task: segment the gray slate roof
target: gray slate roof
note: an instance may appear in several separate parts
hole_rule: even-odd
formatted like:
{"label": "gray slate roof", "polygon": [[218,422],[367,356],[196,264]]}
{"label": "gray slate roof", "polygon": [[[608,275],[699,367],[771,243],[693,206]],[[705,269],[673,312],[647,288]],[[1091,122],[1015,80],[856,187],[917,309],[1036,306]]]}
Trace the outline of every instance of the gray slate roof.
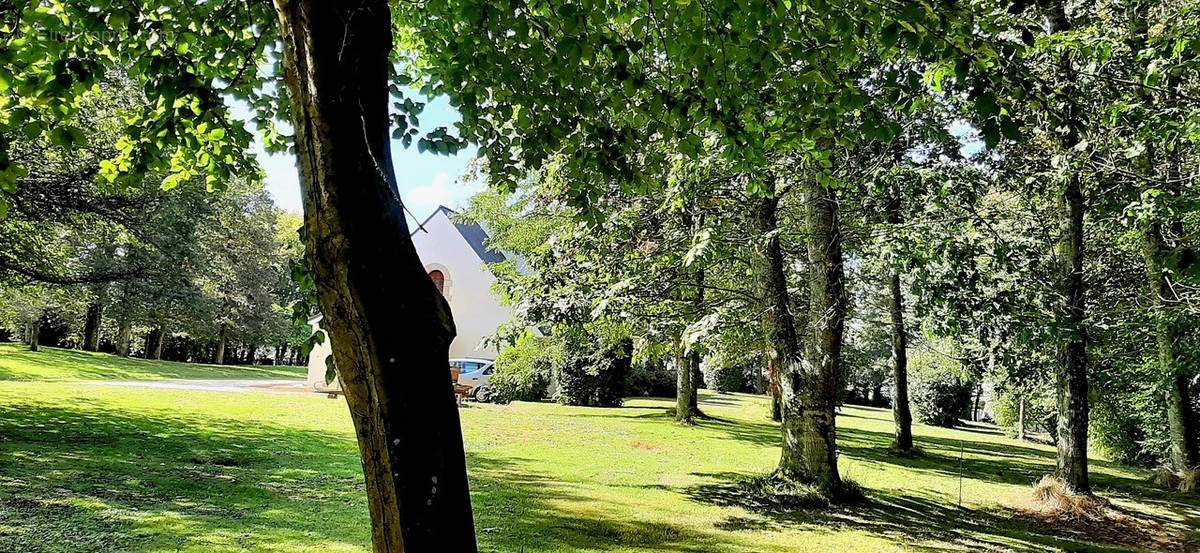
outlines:
{"label": "gray slate roof", "polygon": [[[484,244],[489,237],[480,225],[473,223],[460,223],[450,219],[452,223],[482,261],[486,263],[494,263],[503,261],[507,258],[501,253],[490,249]],[[415,234],[436,215],[443,212],[448,216],[457,212],[444,206],[440,206],[411,233]]]}

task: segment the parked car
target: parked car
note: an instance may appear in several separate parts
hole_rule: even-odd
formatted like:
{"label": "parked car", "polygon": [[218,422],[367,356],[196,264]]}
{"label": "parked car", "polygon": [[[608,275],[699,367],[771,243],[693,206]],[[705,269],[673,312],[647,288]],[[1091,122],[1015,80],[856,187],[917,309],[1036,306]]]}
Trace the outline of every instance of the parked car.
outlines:
{"label": "parked car", "polygon": [[460,369],[458,383],[462,385],[471,386],[470,396],[478,401],[488,401],[490,390],[487,385],[494,368],[494,361],[490,360],[473,358],[449,359],[450,367]]}

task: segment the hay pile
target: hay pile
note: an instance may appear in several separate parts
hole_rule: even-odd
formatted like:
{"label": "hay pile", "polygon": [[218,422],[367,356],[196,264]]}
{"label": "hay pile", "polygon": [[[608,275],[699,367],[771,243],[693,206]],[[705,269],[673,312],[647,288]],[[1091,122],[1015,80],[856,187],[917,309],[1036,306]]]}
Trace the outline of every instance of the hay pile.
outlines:
{"label": "hay pile", "polygon": [[1034,486],[1033,495],[1037,509],[1047,515],[1055,515],[1073,518],[1094,520],[1104,518],[1108,515],[1109,501],[1093,495],[1077,494],[1069,490],[1063,481],[1053,476],[1045,476]]}
{"label": "hay pile", "polygon": [[1157,470],[1152,478],[1152,482],[1158,486],[1170,489],[1176,489],[1185,493],[1200,493],[1200,469],[1194,470],[1187,470],[1176,472],[1166,468],[1161,468]]}

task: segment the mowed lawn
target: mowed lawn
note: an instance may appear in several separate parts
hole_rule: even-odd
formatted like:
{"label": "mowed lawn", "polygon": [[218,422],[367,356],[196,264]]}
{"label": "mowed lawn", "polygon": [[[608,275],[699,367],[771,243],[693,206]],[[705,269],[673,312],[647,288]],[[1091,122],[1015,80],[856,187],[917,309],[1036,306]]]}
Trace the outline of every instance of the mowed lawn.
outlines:
{"label": "mowed lawn", "polygon": [[[915,427],[925,457],[904,460],[886,454],[891,428],[889,411],[846,406],[838,420],[842,474],[864,486],[868,500],[856,506],[792,512],[754,503],[733,484],[745,476],[768,472],[777,460],[779,437],[762,397],[704,393],[701,408],[716,418],[692,427],[675,426],[667,414],[671,400],[634,398],[618,409],[571,408],[542,402],[468,406],[462,409],[478,537],[483,551],[565,552],[569,551],[656,552],[1104,551],[1157,550],[1193,550],[1200,542],[1200,498],[1157,490],[1146,484],[1149,473],[1098,460],[1093,464],[1096,489],[1127,515],[1124,521],[1106,522],[1106,543],[1045,524],[1008,508],[1026,502],[1032,482],[1053,468],[1052,448],[1009,440],[988,426],[951,430]],[[368,522],[357,450],[344,401],[306,394],[225,393],[97,386],[82,382],[28,381],[40,373],[58,378],[102,378],[113,358],[59,350],[27,355],[7,345],[0,349],[0,375],[27,379],[0,381],[0,552],[368,552]],[[224,368],[145,364],[123,369],[111,378],[228,377]],[[37,369],[14,367],[12,355],[39,357]]]}
{"label": "mowed lawn", "polygon": [[11,343],[0,343],[0,380],[64,381],[69,380],[152,380],[175,379],[281,379],[305,376],[307,368],[291,366],[248,366],[193,364],[157,361],[135,358],[122,358],[111,354],[43,347],[37,352],[30,352],[27,346]]}

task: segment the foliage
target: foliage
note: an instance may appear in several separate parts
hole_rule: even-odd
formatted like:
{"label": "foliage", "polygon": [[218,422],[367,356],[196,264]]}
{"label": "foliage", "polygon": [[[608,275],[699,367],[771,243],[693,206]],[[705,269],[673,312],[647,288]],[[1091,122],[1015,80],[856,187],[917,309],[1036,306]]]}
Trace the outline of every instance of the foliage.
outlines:
{"label": "foliage", "polygon": [[554,357],[554,372],[557,383],[557,399],[561,404],[600,407],[610,407],[622,405],[626,393],[626,380],[632,368],[633,347],[632,340],[627,337],[606,335],[593,335],[583,331],[575,331],[562,336],[562,353]]}
{"label": "foliage", "polygon": [[534,401],[546,398],[555,366],[559,364],[558,358],[563,355],[562,343],[552,337],[543,337],[525,333],[518,337],[515,343],[502,349],[495,363],[495,369],[487,385],[493,390],[493,396],[499,403],[507,403],[513,401]]}
{"label": "foliage", "polygon": [[709,384],[708,387],[719,392],[739,392],[746,391],[746,369],[741,366],[733,366],[724,365],[720,366],[711,366],[706,373],[706,380]]}
{"label": "foliage", "polygon": [[966,417],[970,404],[973,384],[966,379],[961,363],[947,357],[945,353],[922,348],[911,352],[909,356],[910,391],[911,406],[915,419],[923,423],[937,426],[950,427],[958,425],[961,418]]}
{"label": "foliage", "polygon": [[627,395],[639,397],[675,397],[677,390],[677,378],[674,366],[657,360],[645,360],[637,361],[636,358],[626,383]]}

